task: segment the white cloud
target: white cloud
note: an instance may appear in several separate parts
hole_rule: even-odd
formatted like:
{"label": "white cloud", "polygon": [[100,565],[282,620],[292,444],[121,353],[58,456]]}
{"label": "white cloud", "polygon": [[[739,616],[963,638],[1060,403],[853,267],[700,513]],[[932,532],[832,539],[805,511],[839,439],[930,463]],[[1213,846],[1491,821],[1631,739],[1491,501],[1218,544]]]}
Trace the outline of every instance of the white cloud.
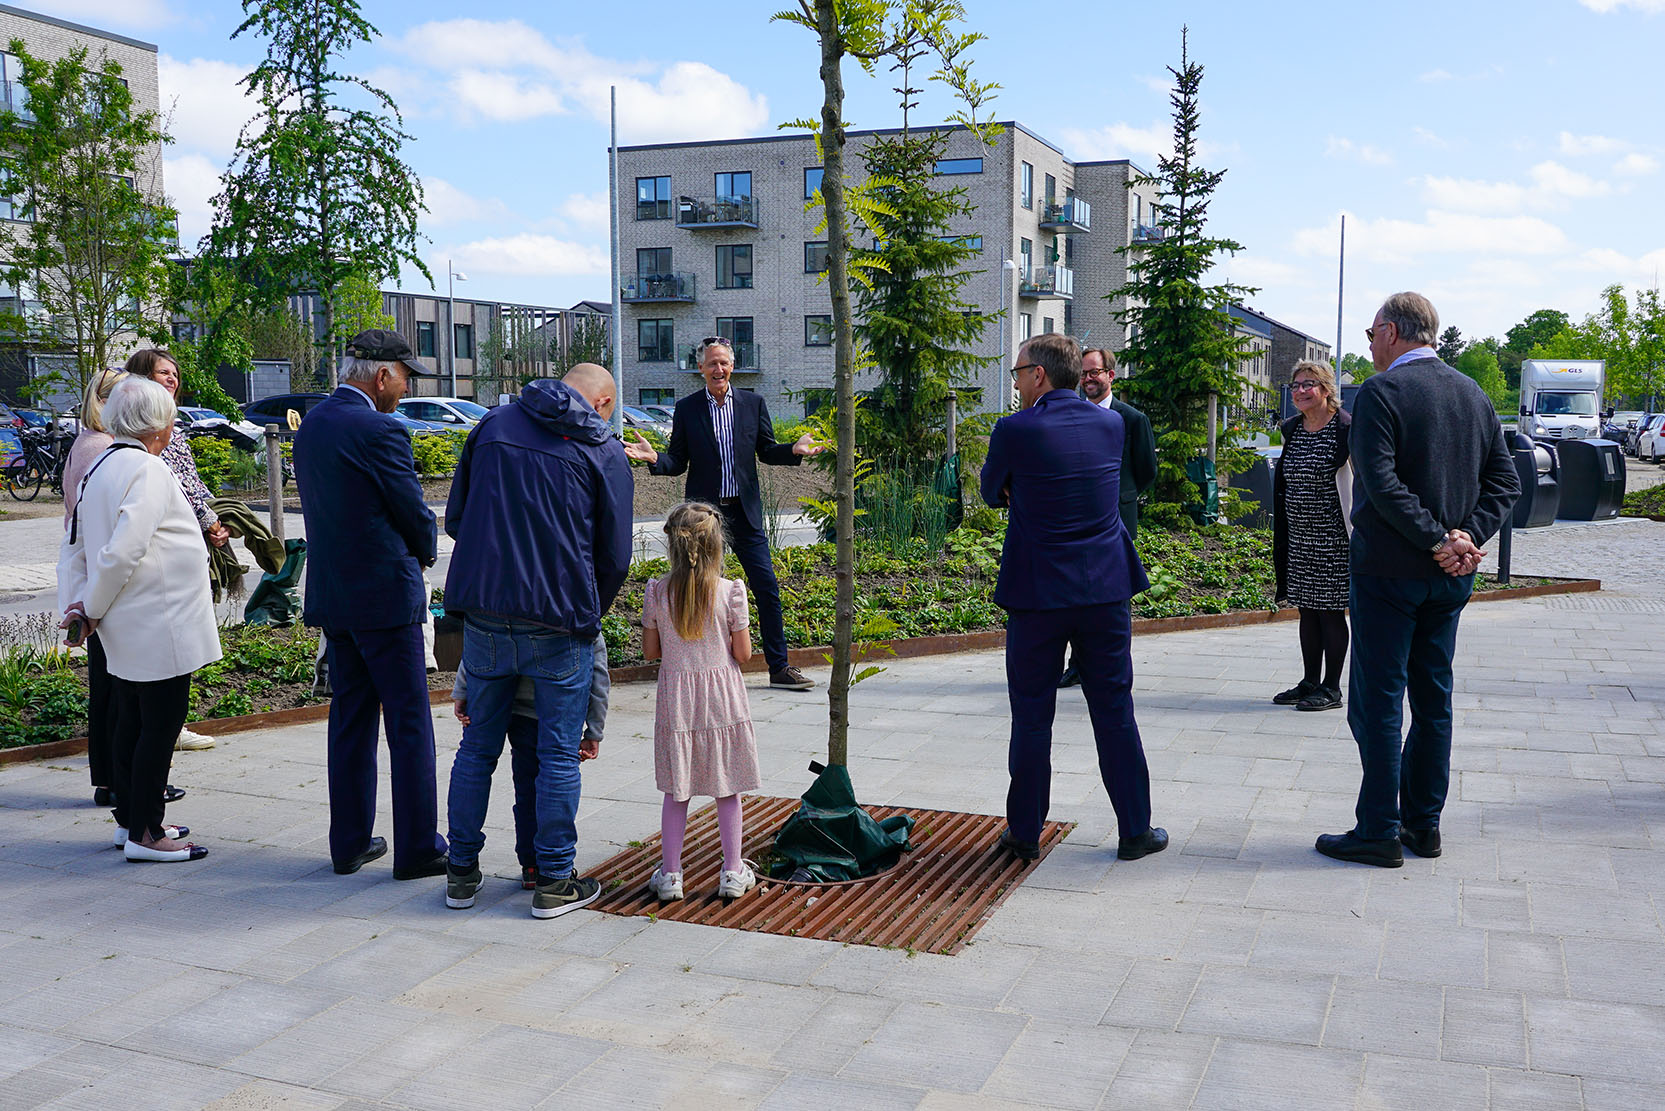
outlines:
{"label": "white cloud", "polygon": [[425,227],[441,226],[512,218],[513,212],[502,202],[494,198],[481,200],[441,178],[425,176],[422,180],[425,202],[429,211],[422,221]]}
{"label": "white cloud", "polygon": [[227,160],[233,150],[241,127],[257,113],[257,105],[238,84],[246,72],[243,67],[226,62],[201,58],[181,60],[163,53],[158,59],[158,77],[162,110],[170,119],[169,131],[180,148],[203,151]]}
{"label": "white cloud", "polygon": [[1640,12],[1651,14],[1665,13],[1665,0],[1579,0],[1584,7],[1599,13],[1606,13],[1627,8],[1633,8]]}
{"label": "white cloud", "polygon": [[158,28],[175,22],[178,17],[166,0],[32,0],[28,7],[43,14],[84,23],[95,27]]}
{"label": "white cloud", "polygon": [[620,143],[662,142],[689,139],[724,139],[756,134],[771,121],[766,98],[761,94],[750,94],[744,86],[702,62],[679,62],[671,65],[654,85],[636,78],[598,77],[581,82],[578,94],[598,120],[608,119],[608,83],[617,83]]}
{"label": "white cloud", "polygon": [[560,92],[552,86],[507,73],[464,70],[451,78],[449,85],[461,107],[484,118],[500,122],[518,122],[549,115],[565,114],[567,110]]}
{"label": "white cloud", "polygon": [[1616,162],[1612,168],[1614,173],[1626,176],[1644,176],[1649,175],[1657,171],[1659,167],[1659,161],[1649,155],[1633,152]]}
{"label": "white cloud", "polygon": [[1430,83],[1447,81],[1451,80],[1453,75],[1449,72],[1443,69],[1436,69],[1421,74],[1418,78],[1419,81]]}
{"label": "white cloud", "polygon": [[1598,135],[1577,135],[1563,130],[1559,135],[1559,153],[1569,156],[1603,155],[1617,153],[1627,148],[1629,144],[1614,138]]}
{"label": "white cloud", "polygon": [[511,236],[487,238],[459,245],[446,252],[437,252],[435,257],[450,257],[461,269],[485,273],[525,277],[608,276],[612,266],[604,247],[593,243],[576,243],[541,234],[524,233]]}
{"label": "white cloud", "polygon": [[1450,149],[1454,144],[1434,132],[1420,126],[1414,126],[1413,133],[1418,140],[1428,145],[1441,149]]}
{"label": "white cloud", "polygon": [[1514,212],[1526,207],[1528,192],[1524,187],[1516,184],[1429,176],[1422,179],[1424,197],[1431,206],[1446,210],[1485,212]]}
{"label": "white cloud", "polygon": [[[1393,218],[1348,220],[1348,257],[1385,265],[1405,263],[1437,255],[1544,256],[1567,251],[1569,244],[1560,227],[1533,216],[1493,216],[1429,209],[1421,221]],[[1300,254],[1323,256],[1334,252],[1336,239],[1335,227],[1327,224],[1297,231],[1293,245]]]}
{"label": "white cloud", "polygon": [[1369,144],[1355,144],[1350,140],[1330,135],[1327,140],[1326,153],[1327,157],[1355,160],[1368,165],[1386,166],[1392,164],[1394,160],[1391,154]]}
{"label": "white cloud", "polygon": [[180,245],[189,253],[211,227],[213,214],[211,199],[220,192],[223,166],[200,154],[185,154],[180,156],[164,158],[163,173],[167,194],[179,213]]}
{"label": "white cloud", "polygon": [[603,191],[592,194],[575,194],[567,198],[561,205],[559,210],[562,217],[578,230],[604,236],[610,232],[610,211],[607,193]]}
{"label": "white cloud", "polygon": [[1171,94],[1173,87],[1173,80],[1171,75],[1138,76],[1136,80],[1152,91],[1166,95]]}
{"label": "white cloud", "polygon": [[1156,159],[1170,156],[1172,149],[1172,125],[1158,122],[1143,129],[1123,122],[1094,129],[1061,128],[1061,138],[1073,150],[1076,161],[1130,158],[1154,163]]}
{"label": "white cloud", "polygon": [[1608,195],[1612,190],[1609,184],[1551,161],[1547,161],[1533,166],[1530,173],[1538,191],[1545,196],[1575,199],[1586,199]]}

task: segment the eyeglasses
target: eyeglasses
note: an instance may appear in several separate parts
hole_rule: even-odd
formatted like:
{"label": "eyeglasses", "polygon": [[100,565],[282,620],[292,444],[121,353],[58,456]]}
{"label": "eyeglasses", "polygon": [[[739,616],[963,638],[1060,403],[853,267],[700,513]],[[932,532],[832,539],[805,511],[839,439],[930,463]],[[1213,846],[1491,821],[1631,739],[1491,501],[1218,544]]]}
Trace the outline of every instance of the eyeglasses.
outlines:
{"label": "eyeglasses", "polygon": [[1383,325],[1369,327],[1365,329],[1365,334],[1367,338],[1367,342],[1373,342],[1378,328],[1387,326],[1392,322],[1383,322]]}
{"label": "eyeglasses", "polygon": [[1112,372],[1107,367],[1095,367],[1091,368],[1084,368],[1082,371],[1082,377],[1106,377],[1110,376]]}
{"label": "eyeglasses", "polygon": [[1015,380],[1020,372],[1029,369],[1039,368],[1043,364],[1021,364],[1010,368],[1011,377]]}
{"label": "eyeglasses", "polygon": [[1313,380],[1299,380],[1291,383],[1292,390],[1298,392],[1315,390],[1320,388],[1320,383]]}

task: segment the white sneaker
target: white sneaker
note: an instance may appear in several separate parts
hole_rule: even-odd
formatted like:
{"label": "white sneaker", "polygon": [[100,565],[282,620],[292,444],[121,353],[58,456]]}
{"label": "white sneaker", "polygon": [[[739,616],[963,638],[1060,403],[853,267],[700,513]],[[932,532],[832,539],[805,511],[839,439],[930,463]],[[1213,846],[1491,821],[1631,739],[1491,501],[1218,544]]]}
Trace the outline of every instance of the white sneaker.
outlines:
{"label": "white sneaker", "polygon": [[657,867],[647,883],[648,890],[662,902],[680,900],[684,898],[681,872],[665,873]]}
{"label": "white sneaker", "polygon": [[757,878],[749,861],[742,861],[741,869],[735,871],[725,870],[720,873],[718,892],[720,898],[730,899],[738,897],[744,894],[756,885]]}
{"label": "white sneaker", "polygon": [[176,742],[176,751],[194,751],[211,749],[215,747],[217,742],[214,738],[194,732],[183,727]]}
{"label": "white sneaker", "polygon": [[[166,838],[178,840],[183,838],[189,834],[189,826],[169,825],[163,827]],[[117,826],[114,830],[113,847],[124,848],[128,840],[128,834],[125,828]]]}

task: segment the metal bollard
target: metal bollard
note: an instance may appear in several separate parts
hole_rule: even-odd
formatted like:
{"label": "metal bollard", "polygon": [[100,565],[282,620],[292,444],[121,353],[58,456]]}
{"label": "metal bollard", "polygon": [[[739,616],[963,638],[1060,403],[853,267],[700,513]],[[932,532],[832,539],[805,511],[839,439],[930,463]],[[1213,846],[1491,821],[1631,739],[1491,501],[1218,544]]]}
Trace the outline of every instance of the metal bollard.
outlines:
{"label": "metal bollard", "polygon": [[1501,585],[1509,585],[1512,548],[1513,514],[1512,510],[1504,516],[1501,529],[1498,534],[1498,562],[1496,580]]}
{"label": "metal bollard", "polygon": [[284,528],[284,511],[282,493],[282,467],[281,440],[278,424],[270,423],[265,426],[266,455],[268,472],[267,477],[269,508],[269,528],[273,537],[281,542],[285,539]]}

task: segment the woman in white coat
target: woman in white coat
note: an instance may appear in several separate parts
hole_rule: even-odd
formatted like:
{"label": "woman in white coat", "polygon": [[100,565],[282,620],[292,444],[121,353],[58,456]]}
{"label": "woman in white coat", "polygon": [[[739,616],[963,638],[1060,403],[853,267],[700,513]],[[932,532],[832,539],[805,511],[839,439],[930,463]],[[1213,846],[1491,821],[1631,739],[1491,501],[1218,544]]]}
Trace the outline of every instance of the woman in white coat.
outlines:
{"label": "woman in white coat", "polygon": [[157,457],[171,440],[176,406],[165,388],[142,377],[129,377],[116,385],[102,415],[113,442],[88,468],[62,549],[59,567],[61,597],[70,598],[63,624],[75,644],[96,628],[107,658],[116,723],[113,748],[117,824],[126,831],[123,851],[129,861],[183,861],[201,859],[208,850],[179,839],[185,829],[164,826],[163,792],[176,738],[188,712],[191,673],[222,656],[210,595],[207,558],[199,524],[170,469]]}

